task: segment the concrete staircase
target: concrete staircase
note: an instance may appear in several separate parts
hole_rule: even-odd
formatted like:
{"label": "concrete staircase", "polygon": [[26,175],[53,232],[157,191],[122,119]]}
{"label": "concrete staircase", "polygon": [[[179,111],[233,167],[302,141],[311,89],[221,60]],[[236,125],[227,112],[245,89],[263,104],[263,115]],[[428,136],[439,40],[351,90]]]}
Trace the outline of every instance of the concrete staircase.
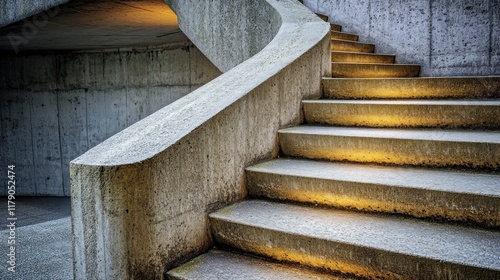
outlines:
{"label": "concrete staircase", "polygon": [[500,77],[417,78],[420,66],[395,64],[395,55],[373,54],[374,45],[357,42],[359,36],[341,32],[341,26],[332,24],[332,76],[323,79],[324,100],[304,100],[303,105],[306,124],[279,130],[279,141],[282,157],[247,168],[247,180],[250,199],[227,207],[210,215],[212,233],[219,249],[215,249],[168,273],[169,279],[356,279],[360,278],[405,279],[500,279],[500,131]]}

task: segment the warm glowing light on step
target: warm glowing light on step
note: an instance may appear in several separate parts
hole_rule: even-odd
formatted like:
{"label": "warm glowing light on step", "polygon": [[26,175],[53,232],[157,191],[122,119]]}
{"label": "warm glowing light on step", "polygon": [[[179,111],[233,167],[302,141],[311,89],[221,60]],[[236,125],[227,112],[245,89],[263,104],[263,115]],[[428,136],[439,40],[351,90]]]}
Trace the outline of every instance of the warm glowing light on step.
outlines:
{"label": "warm glowing light on step", "polygon": [[296,154],[292,152],[291,155],[311,158],[316,159],[323,159],[341,161],[372,163],[404,164],[408,164],[408,162],[413,162],[421,160],[417,155],[405,153],[392,153],[375,149],[364,149],[360,148],[344,149],[336,149],[316,147],[299,147],[300,153]]}
{"label": "warm glowing light on step", "polygon": [[430,98],[462,97],[481,96],[493,96],[490,94],[497,94],[499,91],[497,86],[488,86],[497,84],[494,77],[484,77],[480,78],[419,78],[397,79],[364,79],[360,80],[344,79],[328,79],[323,81],[325,90],[327,96],[336,98],[351,99],[378,98]]}
{"label": "warm glowing light on step", "polygon": [[[400,277],[387,271],[378,271],[372,268],[353,263],[360,260],[354,260],[350,261],[348,258],[352,255],[356,255],[356,251],[352,254],[347,253],[339,256],[339,250],[330,250],[327,248],[323,248],[326,256],[316,256],[305,248],[300,248],[300,252],[295,249],[279,247],[271,242],[266,245],[263,245],[246,242],[243,246],[245,250],[249,250],[258,254],[281,261],[296,263],[306,266],[310,266],[315,268],[348,274],[352,274],[369,278],[394,279],[400,279]],[[239,246],[234,243],[235,248]]]}
{"label": "warm glowing light on step", "polygon": [[[324,186],[319,182],[314,184],[313,189],[305,189],[301,187],[291,188],[269,187],[264,189],[258,196],[269,197],[273,199],[292,201],[321,205],[344,209],[353,209],[363,211],[371,211],[375,212],[408,214],[417,217],[427,217],[431,216],[442,217],[456,221],[473,221],[490,224],[496,220],[496,212],[470,212],[470,204],[466,202],[462,204],[442,199],[442,197],[426,197],[423,202],[417,193],[406,191],[402,189],[405,194],[397,194],[393,189],[389,190],[378,189],[377,187],[370,187],[364,188],[347,185],[341,186],[344,183],[339,183],[335,186]],[[293,182],[288,183],[292,186]],[[499,226],[494,223],[493,226]],[[279,182],[276,186],[280,186]]]}
{"label": "warm glowing light on step", "polygon": [[431,112],[421,114],[421,116],[412,116],[403,112],[396,112],[392,116],[391,112],[384,113],[380,112],[369,113],[365,115],[361,113],[340,111],[334,112],[321,112],[311,113],[311,119],[336,125],[355,126],[382,127],[433,127],[441,125],[465,125],[473,121],[473,119],[451,118],[445,119],[446,116],[440,115],[440,118],[435,118]]}
{"label": "warm glowing light on step", "polygon": [[331,56],[332,62],[347,63],[372,63],[393,64],[394,62],[394,56],[390,55],[365,54],[361,53],[339,52],[332,52]]}
{"label": "warm glowing light on step", "polygon": [[352,64],[349,66],[361,66],[359,67],[350,67],[347,69],[343,69],[343,67],[332,67],[332,77],[349,78],[385,78],[408,77],[414,77],[418,75],[418,71],[414,69],[407,69],[397,70],[389,68],[383,66],[377,67],[372,67],[366,68],[361,64]]}

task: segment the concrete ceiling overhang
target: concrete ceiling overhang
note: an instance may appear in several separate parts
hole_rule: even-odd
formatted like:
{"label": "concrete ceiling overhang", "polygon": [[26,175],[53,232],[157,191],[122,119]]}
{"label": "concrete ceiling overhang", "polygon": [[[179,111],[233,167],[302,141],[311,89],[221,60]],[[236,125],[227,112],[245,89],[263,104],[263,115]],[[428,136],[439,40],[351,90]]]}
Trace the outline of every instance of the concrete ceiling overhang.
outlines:
{"label": "concrete ceiling overhang", "polygon": [[0,52],[61,51],[90,50],[153,46],[189,41],[179,28],[176,16],[163,0],[75,0],[45,11],[28,18],[0,28]]}

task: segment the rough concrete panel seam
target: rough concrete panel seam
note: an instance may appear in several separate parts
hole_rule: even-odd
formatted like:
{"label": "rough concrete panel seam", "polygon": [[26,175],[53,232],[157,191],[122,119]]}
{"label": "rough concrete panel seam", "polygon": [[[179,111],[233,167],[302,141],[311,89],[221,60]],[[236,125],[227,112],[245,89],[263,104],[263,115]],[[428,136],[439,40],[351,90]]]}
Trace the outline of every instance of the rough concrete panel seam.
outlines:
{"label": "rough concrete panel seam", "polygon": [[[32,123],[33,115],[33,103],[31,98],[27,98],[29,104],[30,112],[29,110],[30,120],[29,124],[30,122],[31,135],[32,147],[34,146],[33,139],[33,121]],[[33,173],[33,178],[36,178],[36,174],[35,155],[35,149],[33,148],[31,149],[32,153],[32,159],[33,167],[34,167],[32,171]],[[34,193],[37,193],[37,186],[36,179],[35,181],[34,179],[32,188],[34,189]]]}
{"label": "rough concrete panel seam", "polygon": [[[61,93],[57,92],[55,93],[56,97],[57,119],[57,124],[59,145],[58,145],[60,157],[61,169],[63,169],[64,162],[64,158],[62,148],[63,139],[61,128],[61,116],[60,111],[61,113],[60,100],[60,94]],[[62,182],[62,194],[66,193],[65,189],[70,186],[66,186],[64,179]]]}
{"label": "rough concrete panel seam", "polygon": [[428,57],[429,60],[428,63],[430,69],[432,66],[432,62],[433,44],[433,7],[432,5],[433,1],[429,1],[429,12],[430,16],[429,21],[430,21],[429,36],[429,53]]}
{"label": "rough concrete panel seam", "polygon": [[492,9],[492,2],[494,1],[489,1],[489,44],[489,51],[488,66],[492,67],[493,47],[493,27],[494,29],[493,22],[493,16],[494,12]]}
{"label": "rough concrete panel seam", "polygon": [[369,16],[368,33],[369,38],[372,38],[372,24],[371,7],[371,0],[369,0],[368,3],[368,10],[370,15]]}

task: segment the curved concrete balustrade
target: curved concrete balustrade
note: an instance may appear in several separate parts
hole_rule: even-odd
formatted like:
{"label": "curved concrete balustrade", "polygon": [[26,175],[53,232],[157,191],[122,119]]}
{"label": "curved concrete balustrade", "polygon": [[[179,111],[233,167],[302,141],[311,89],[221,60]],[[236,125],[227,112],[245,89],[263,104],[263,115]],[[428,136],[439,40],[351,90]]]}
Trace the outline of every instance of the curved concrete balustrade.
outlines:
{"label": "curved concrete balustrade", "polygon": [[225,73],[206,85],[117,134],[73,161],[71,165],[74,262],[75,279],[159,279],[168,268],[202,252],[213,244],[208,225],[208,213],[246,196],[244,168],[254,162],[276,156],[278,152],[277,129],[301,122],[301,99],[320,97],[320,78],[330,73],[330,27],[295,0],[195,1],[167,1],[179,17],[180,26],[200,50]]}

